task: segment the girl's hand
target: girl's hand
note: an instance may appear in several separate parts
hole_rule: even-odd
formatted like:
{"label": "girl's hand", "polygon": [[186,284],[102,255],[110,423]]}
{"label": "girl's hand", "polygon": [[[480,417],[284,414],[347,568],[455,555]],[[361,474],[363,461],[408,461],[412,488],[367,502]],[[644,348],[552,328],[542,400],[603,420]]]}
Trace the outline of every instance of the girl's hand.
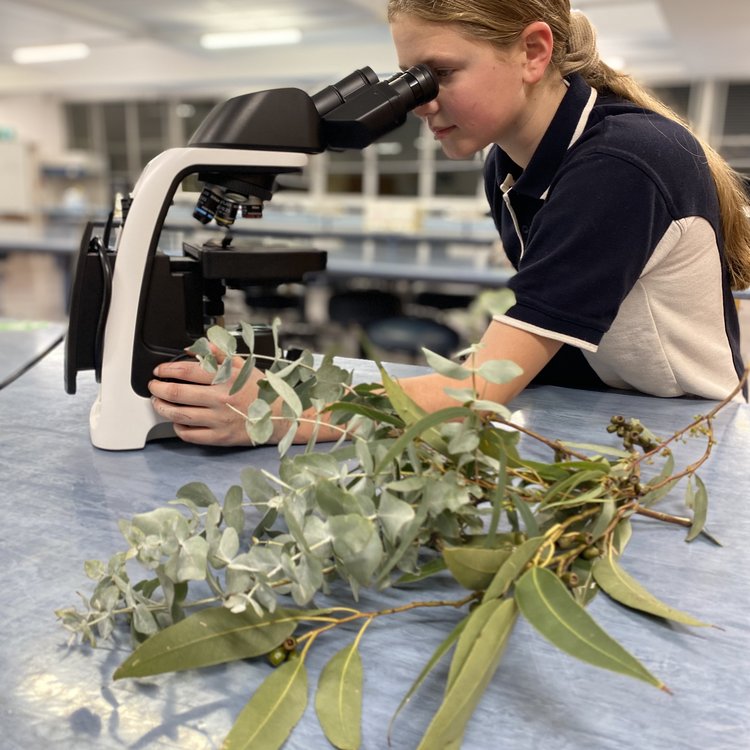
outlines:
{"label": "girl's hand", "polygon": [[[251,377],[241,390],[230,396],[229,391],[243,364],[242,358],[234,357],[232,363],[232,373],[228,381],[221,384],[212,385],[213,375],[205,371],[197,361],[180,361],[161,364],[154,369],[155,379],[149,383],[153,407],[157,414],[173,423],[176,435],[186,442],[205,445],[228,446],[252,445],[246,430],[246,422],[243,416],[258,394],[258,382],[263,376],[256,368]],[[164,382],[165,379],[180,382]]]}

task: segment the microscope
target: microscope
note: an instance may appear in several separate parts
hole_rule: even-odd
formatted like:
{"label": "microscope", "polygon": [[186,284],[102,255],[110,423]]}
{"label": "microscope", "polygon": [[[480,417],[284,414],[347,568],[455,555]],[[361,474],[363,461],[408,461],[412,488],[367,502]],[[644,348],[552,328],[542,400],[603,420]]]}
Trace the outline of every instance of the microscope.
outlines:
{"label": "microscope", "polygon": [[382,81],[368,66],[311,96],[297,88],[270,89],[234,97],[216,106],[198,127],[186,147],[166,150],[149,162],[123,205],[114,248],[110,248],[110,235],[116,224],[111,213],[101,238],[94,235],[96,224],[88,223],[81,239],[71,292],[68,330],[65,347],[65,390],[75,394],[77,372],[94,369],[99,391],[88,418],[92,443],[101,449],[122,450],[143,448],[147,440],[173,436],[172,427],[153,412],[147,385],[157,364],[184,356],[184,351],[223,315],[223,297],[228,287],[301,281],[307,273],[325,270],[326,253],[313,248],[283,247],[234,243],[230,235],[198,245],[185,242],[180,255],[160,249],[160,239],[174,195],[187,178],[197,179],[201,190],[192,215],[200,225],[231,226],[237,215],[261,218],[264,202],[271,200],[281,175],[302,172],[311,154],[330,150],[361,149],[403,124],[409,111],[437,96],[438,82],[427,65],[417,65]]}

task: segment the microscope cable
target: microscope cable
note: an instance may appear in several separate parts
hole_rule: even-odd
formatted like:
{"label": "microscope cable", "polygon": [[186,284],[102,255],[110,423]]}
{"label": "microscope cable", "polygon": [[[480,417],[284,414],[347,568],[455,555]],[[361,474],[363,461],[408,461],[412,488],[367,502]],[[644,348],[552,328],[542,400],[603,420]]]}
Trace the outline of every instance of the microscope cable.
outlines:
{"label": "microscope cable", "polygon": [[112,295],[112,265],[107,252],[114,213],[110,213],[105,228],[102,241],[96,237],[92,238],[89,248],[95,250],[99,258],[102,275],[102,300],[97,323],[94,345],[94,352],[95,378],[96,382],[101,382],[101,374],[103,355],[104,334]]}

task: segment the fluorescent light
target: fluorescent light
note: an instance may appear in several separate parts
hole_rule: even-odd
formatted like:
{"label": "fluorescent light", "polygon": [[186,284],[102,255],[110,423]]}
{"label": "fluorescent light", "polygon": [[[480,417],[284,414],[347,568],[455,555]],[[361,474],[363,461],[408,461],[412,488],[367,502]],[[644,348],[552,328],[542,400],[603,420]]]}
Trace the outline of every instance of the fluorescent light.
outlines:
{"label": "fluorescent light", "polygon": [[64,44],[24,47],[17,48],[12,53],[12,59],[19,64],[28,64],[54,62],[82,59],[86,57],[90,54],[90,50],[88,46],[82,43],[70,43]]}
{"label": "fluorescent light", "polygon": [[200,45],[207,49],[221,49],[292,44],[299,43],[302,37],[301,30],[294,28],[279,29],[245,32],[221,32],[204,34],[200,39]]}

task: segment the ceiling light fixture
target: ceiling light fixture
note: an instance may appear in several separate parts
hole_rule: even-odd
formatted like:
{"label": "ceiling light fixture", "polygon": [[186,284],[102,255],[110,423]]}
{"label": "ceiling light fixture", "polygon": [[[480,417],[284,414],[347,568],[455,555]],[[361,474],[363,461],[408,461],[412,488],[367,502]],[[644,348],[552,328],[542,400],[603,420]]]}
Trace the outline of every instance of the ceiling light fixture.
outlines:
{"label": "ceiling light fixture", "polygon": [[246,47],[266,46],[295,44],[300,42],[302,38],[301,30],[294,28],[279,29],[245,32],[224,32],[208,33],[201,36],[200,41],[201,46],[207,49],[222,49]]}
{"label": "ceiling light fixture", "polygon": [[68,61],[86,58],[90,53],[90,48],[84,43],[67,43],[63,44],[23,47],[19,47],[12,52],[12,60],[18,64],[29,64]]}

